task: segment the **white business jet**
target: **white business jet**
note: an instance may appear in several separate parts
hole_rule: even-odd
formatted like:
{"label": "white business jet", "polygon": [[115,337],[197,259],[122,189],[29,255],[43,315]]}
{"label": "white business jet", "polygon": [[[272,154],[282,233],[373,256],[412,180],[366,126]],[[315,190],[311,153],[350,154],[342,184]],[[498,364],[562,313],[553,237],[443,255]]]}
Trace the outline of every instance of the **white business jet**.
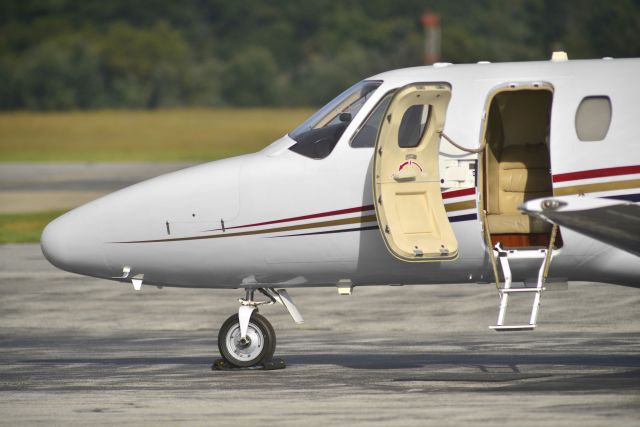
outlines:
{"label": "white business jet", "polygon": [[[386,72],[353,85],[288,134],[257,153],[208,163],[151,179],[106,196],[64,214],[45,227],[41,241],[42,249],[49,262],[66,271],[133,284],[137,291],[143,285],[243,289],[239,311],[222,324],[218,339],[220,353],[229,364],[239,367],[258,365],[273,357],[276,338],[272,327],[256,310],[260,304],[282,303],[297,323],[304,320],[286,290],[301,287],[335,287],[340,294],[350,294],[354,286],[462,283],[496,283],[500,304],[496,331],[535,329],[541,294],[552,281],[573,280],[640,286],[640,126],[640,59],[568,60],[561,51],[545,62],[456,65],[445,63]],[[510,294],[530,291],[533,301],[529,323],[504,324]]]}

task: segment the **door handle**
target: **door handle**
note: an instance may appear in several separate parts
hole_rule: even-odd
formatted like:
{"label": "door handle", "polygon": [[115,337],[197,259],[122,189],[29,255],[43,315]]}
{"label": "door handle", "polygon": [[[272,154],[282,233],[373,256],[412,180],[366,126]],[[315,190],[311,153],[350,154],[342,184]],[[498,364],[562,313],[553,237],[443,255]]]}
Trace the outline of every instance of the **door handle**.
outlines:
{"label": "door handle", "polygon": [[402,170],[393,174],[393,178],[397,181],[412,181],[416,179],[417,175],[415,169],[411,168],[406,168]]}

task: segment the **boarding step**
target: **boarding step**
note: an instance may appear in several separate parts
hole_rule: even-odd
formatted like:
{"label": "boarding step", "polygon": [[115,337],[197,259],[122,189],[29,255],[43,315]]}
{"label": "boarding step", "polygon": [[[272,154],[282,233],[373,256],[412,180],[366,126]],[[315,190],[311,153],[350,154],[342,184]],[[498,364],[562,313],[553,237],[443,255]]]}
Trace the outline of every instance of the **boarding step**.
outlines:
{"label": "boarding step", "polygon": [[537,325],[532,325],[526,324],[528,325],[511,325],[493,326],[489,326],[490,329],[500,332],[509,331],[517,331],[534,330],[536,326]]}
{"label": "boarding step", "polygon": [[[504,279],[504,285],[498,288],[500,300],[499,312],[496,326],[489,326],[490,329],[497,331],[515,331],[534,330],[536,326],[541,300],[542,292],[546,290],[545,286],[551,260],[555,252],[553,247],[557,231],[557,225],[553,225],[552,231],[548,248],[539,248],[528,250],[503,249],[499,243],[496,244],[493,250],[494,259],[498,259],[501,267]],[[509,296],[515,293],[533,293],[534,297],[530,315],[529,324],[505,325],[505,318],[509,300]],[[541,259],[542,261],[538,271],[537,279],[534,287],[522,287],[512,288],[512,274],[510,266],[510,262],[517,262],[520,260],[530,260],[532,259]]]}
{"label": "boarding step", "polygon": [[511,288],[507,289],[503,288],[499,289],[500,294],[504,293],[508,293],[529,292],[540,292],[546,290],[544,287],[540,289],[536,288]]}
{"label": "boarding step", "polygon": [[512,260],[525,259],[541,259],[546,257],[547,249],[543,248],[544,249],[502,249],[499,243],[495,246],[498,252],[498,257],[505,257]]}

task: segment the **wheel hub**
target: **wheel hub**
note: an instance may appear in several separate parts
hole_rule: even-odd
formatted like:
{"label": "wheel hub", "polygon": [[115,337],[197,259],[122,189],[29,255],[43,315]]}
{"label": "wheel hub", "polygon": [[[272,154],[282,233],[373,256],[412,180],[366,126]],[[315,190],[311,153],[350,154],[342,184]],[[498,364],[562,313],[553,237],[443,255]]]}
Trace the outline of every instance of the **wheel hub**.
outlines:
{"label": "wheel hub", "polygon": [[250,322],[247,332],[246,338],[242,338],[239,325],[235,325],[228,333],[226,339],[226,343],[227,347],[232,354],[240,360],[249,361],[257,358],[260,354],[264,346],[264,338],[262,332],[252,324]]}

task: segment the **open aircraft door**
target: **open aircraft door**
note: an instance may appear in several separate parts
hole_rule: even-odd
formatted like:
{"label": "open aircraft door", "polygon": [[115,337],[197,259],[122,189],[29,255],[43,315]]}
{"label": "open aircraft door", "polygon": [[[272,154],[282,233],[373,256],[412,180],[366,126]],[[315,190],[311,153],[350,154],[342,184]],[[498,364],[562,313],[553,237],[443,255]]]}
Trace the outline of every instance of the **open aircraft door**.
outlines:
{"label": "open aircraft door", "polygon": [[399,90],[390,102],[377,136],[373,172],[373,190],[378,224],[387,248],[397,258],[404,261],[441,261],[455,259],[458,254],[458,243],[448,220],[441,194],[439,170],[439,155],[440,133],[444,126],[447,107],[451,96],[451,87],[443,83],[427,83],[407,86]]}

